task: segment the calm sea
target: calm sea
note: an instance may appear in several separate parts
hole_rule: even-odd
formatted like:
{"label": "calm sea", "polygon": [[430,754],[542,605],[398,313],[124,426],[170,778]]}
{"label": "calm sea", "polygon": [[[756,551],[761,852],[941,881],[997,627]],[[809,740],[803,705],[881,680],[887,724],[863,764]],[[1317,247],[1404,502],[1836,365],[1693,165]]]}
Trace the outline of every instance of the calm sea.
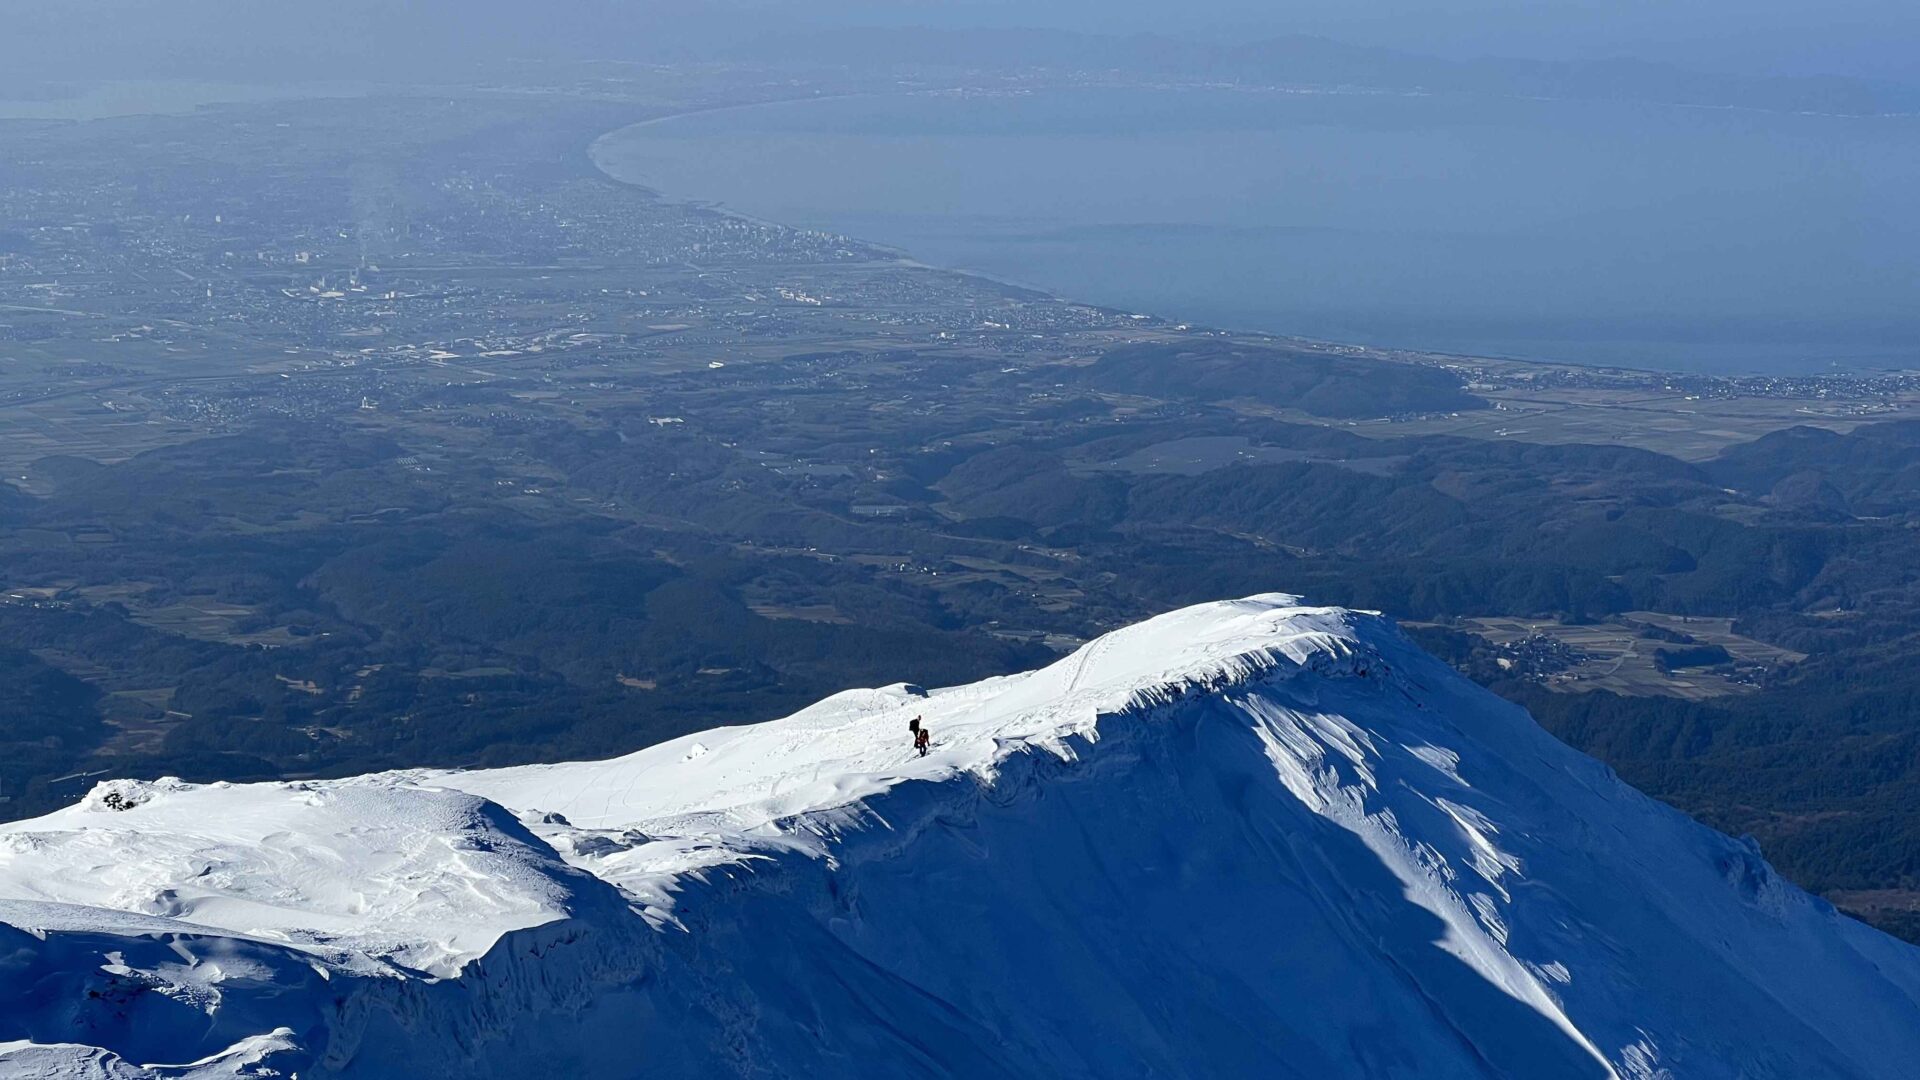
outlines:
{"label": "calm sea", "polygon": [[1385,94],[1173,89],[1080,89],[1003,95],[897,95],[809,101],[691,114],[621,130],[599,142],[595,158],[617,178],[795,226],[830,230],[900,248],[922,261],[976,271],[1098,303],[1207,324],[1402,347],[1688,370],[1817,371],[1833,366],[1920,366],[1920,117],[1851,118],[1651,105]]}

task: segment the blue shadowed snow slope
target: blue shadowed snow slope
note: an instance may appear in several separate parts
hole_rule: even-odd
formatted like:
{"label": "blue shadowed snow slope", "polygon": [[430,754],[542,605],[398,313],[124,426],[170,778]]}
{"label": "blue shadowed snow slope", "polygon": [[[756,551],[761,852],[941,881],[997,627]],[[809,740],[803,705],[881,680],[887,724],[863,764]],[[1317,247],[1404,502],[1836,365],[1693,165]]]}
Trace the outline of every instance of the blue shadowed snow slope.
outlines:
{"label": "blue shadowed snow slope", "polygon": [[[1753,850],[1646,798],[1410,644],[1385,620],[1272,595],[1186,609],[1105,637],[1044,671],[916,696],[902,687],[846,692],[780,722],[700,733],[609,762],[249,786],[106,785],[82,806],[0,830],[1,978],[0,1075],[229,1076],[264,1067],[353,1076],[1574,1077],[1905,1077],[1920,1054],[1920,952],[1848,919],[1778,878]],[[906,720],[920,715],[934,731],[935,753],[913,755]],[[107,789],[139,805],[106,810]]]}

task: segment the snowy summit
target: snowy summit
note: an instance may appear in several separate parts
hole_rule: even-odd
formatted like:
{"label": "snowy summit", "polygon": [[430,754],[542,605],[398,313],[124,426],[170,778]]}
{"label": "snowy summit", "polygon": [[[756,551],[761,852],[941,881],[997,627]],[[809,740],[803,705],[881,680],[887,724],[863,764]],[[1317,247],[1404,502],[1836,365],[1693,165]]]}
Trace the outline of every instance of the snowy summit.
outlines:
{"label": "snowy summit", "polygon": [[[781,721],[702,732],[611,761],[249,785],[110,781],[70,809],[0,827],[0,1077],[460,1076],[1181,1077],[1911,1077],[1920,1058],[1920,951],[1851,920],[1779,878],[1754,850],[1647,798],[1411,644],[1383,618],[1269,595],[1184,609],[1100,638],[1045,670],[953,688],[849,690]],[[909,724],[930,733],[921,755]]]}

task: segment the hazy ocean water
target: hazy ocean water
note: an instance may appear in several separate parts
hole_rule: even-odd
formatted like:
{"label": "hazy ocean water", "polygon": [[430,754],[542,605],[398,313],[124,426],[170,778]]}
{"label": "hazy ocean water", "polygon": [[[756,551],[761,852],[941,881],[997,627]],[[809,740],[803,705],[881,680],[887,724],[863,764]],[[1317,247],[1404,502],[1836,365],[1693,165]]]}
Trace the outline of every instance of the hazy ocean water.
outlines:
{"label": "hazy ocean water", "polygon": [[1920,117],[1850,118],[1672,106],[1435,95],[1103,88],[996,95],[881,95],[758,106],[676,117],[611,133],[595,147],[600,166],[620,179],[790,225],[834,231],[899,248],[928,263],[982,272],[1085,300],[1202,323],[1409,348],[1703,371],[1815,371],[1833,366],[1920,367]]}

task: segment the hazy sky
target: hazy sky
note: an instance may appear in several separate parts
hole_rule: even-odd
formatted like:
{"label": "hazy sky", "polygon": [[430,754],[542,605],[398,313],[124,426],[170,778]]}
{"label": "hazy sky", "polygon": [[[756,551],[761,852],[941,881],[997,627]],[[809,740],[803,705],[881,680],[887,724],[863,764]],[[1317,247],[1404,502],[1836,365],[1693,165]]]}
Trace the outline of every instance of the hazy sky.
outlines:
{"label": "hazy sky", "polygon": [[337,0],[326,3],[256,0],[0,0],[0,79],[170,75],[217,79],[352,76],[374,68],[399,73],[441,62],[537,53],[605,56],[637,53],[660,41],[700,42],[755,35],[777,25],[891,24],[950,27],[1041,26],[1099,32],[1152,32],[1201,37],[1311,32],[1352,42],[1455,56],[1494,55],[1574,59],[1633,56],[1707,68],[1778,74],[1825,73],[1920,81],[1920,4],[1910,0],[1190,0],[817,0]]}
{"label": "hazy sky", "polygon": [[1155,0],[841,0],[842,15],[863,20],[944,25],[1048,25],[1073,28],[1199,34],[1255,32],[1312,33],[1354,42],[1457,56],[1499,55],[1583,59],[1624,55],[1767,74],[1864,74],[1881,78],[1920,79],[1920,3],[1908,0],[1197,0],[1178,4]]}

